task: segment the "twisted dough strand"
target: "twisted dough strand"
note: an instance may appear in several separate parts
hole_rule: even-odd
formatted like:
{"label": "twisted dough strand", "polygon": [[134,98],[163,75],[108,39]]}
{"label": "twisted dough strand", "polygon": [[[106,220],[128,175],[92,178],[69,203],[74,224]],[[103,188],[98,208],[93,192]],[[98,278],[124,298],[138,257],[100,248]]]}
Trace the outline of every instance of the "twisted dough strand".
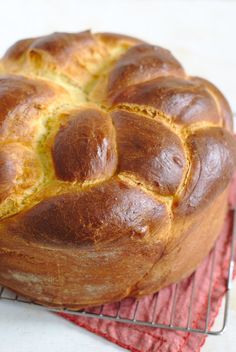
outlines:
{"label": "twisted dough strand", "polygon": [[[74,180],[73,184],[66,182],[55,174],[51,154],[54,139],[61,125],[68,123],[73,117],[76,110],[82,111],[90,108],[102,110],[110,113],[115,110],[126,111],[141,117],[152,118],[159,121],[179,137],[183,148],[186,163],[181,181],[178,188],[174,194],[164,196],[163,200],[168,202],[181,197],[190,176],[191,157],[186,140],[189,135],[197,133],[198,129],[212,128],[229,124],[229,117],[231,113],[226,101],[216,88],[207,81],[188,77],[180,64],[167,50],[134,40],[129,38],[99,34],[94,35],[88,32],[84,32],[80,34],[62,34],[58,33],[51,36],[24,40],[17,43],[9,49],[2,61],[4,74],[13,73],[13,85],[18,79],[31,82],[35,86],[42,83],[53,91],[54,97],[52,102],[44,107],[39,105],[35,107],[39,116],[35,122],[38,127],[27,147],[36,152],[35,158],[39,160],[44,174],[43,180],[37,182],[37,186],[22,192],[16,202],[11,198],[15,195],[10,195],[2,205],[2,216],[9,216],[37,203],[45,197],[44,188],[51,188],[50,196],[74,190],[80,190],[106,180],[110,177],[105,172],[102,178],[90,180]],[[175,93],[179,97],[178,106],[182,98],[185,109],[191,109],[192,103],[198,120],[190,124],[181,123],[166,112],[175,110]],[[100,80],[107,81],[107,90],[99,101],[92,99]],[[155,89],[159,89],[159,93],[170,105],[164,106],[162,111],[155,106]],[[153,191],[153,186],[146,184],[145,179],[139,180],[136,173],[134,180],[145,188]],[[18,143],[23,143],[27,140],[20,132],[14,132],[14,137],[19,134]],[[211,116],[211,108],[215,109],[213,122],[204,119],[207,113]],[[3,144],[11,142],[11,137],[6,133],[2,136]],[[143,105],[146,93],[151,84],[151,90],[147,97],[147,103]],[[200,121],[201,114],[201,102],[205,113]],[[177,81],[179,92],[175,91],[175,78]],[[7,128],[10,132],[13,128],[8,124]],[[32,96],[32,105],[37,97]],[[163,197],[154,191],[154,196]],[[18,101],[20,108],[24,102]],[[183,81],[183,91],[181,92],[181,83]],[[141,95],[136,94],[138,88]],[[194,103],[192,96],[198,101]],[[181,116],[185,114],[182,109]],[[80,158],[89,157],[84,155]],[[17,190],[13,187],[12,192]],[[75,77],[72,72],[76,72]]]}

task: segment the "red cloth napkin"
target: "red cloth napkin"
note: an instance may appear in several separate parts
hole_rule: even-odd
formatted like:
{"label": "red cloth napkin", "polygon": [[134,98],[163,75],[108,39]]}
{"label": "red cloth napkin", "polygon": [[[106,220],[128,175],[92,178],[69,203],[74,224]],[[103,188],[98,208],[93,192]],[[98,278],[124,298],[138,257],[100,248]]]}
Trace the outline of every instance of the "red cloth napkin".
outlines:
{"label": "red cloth napkin", "polygon": [[[65,314],[60,314],[65,318],[78,325],[107,339],[128,350],[135,352],[194,352],[199,351],[206,338],[204,335],[170,331],[163,329],[158,329],[97,319],[74,316]],[[231,238],[230,234],[232,226],[232,217],[228,214],[225,221],[223,229],[218,241],[215,256],[215,268],[213,278],[211,305],[211,310],[209,322],[209,327],[213,324],[225,292],[231,244]],[[193,304],[192,323],[192,327],[203,329],[205,325],[212,258],[212,252],[200,266],[196,272],[195,281],[195,292]],[[192,286],[193,282],[193,275],[182,281],[178,289],[177,295],[175,316],[173,321],[173,325],[186,326]],[[170,303],[174,293],[175,285],[172,285],[159,292],[156,310],[156,320],[158,323],[169,324],[171,308]],[[150,321],[152,317],[155,300],[155,296],[146,296],[142,301],[136,315],[137,319]],[[121,305],[120,316],[127,318],[132,317],[135,307],[135,301],[132,299],[124,299]],[[235,174],[231,189],[229,202],[232,207],[236,202],[236,176]],[[114,315],[117,310],[117,304],[109,304],[104,307],[103,314]]]}

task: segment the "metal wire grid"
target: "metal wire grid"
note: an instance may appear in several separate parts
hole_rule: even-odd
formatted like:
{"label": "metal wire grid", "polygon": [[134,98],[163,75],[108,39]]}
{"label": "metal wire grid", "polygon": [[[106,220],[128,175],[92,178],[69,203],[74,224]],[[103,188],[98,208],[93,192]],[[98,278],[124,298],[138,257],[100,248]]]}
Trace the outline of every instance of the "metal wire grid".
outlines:
{"label": "metal wire grid", "polygon": [[226,327],[228,316],[229,300],[230,292],[232,285],[234,266],[234,250],[236,242],[236,210],[230,210],[230,214],[233,222],[232,227],[232,235],[231,252],[228,267],[228,276],[226,284],[226,294],[224,303],[222,324],[220,328],[216,330],[212,330],[210,326],[211,300],[213,287],[212,286],[215,263],[215,256],[216,246],[213,250],[211,258],[210,278],[210,282],[208,294],[208,300],[205,323],[205,328],[192,328],[192,322],[194,318],[193,314],[195,289],[195,274],[193,274],[190,301],[188,311],[188,315],[186,318],[186,326],[179,326],[174,324],[174,320],[176,311],[176,305],[178,290],[180,284],[175,284],[172,300],[170,303],[171,307],[170,319],[168,324],[164,324],[156,322],[156,311],[158,300],[158,293],[154,295],[154,306],[152,314],[152,319],[149,321],[138,320],[137,313],[142,304],[142,300],[136,300],[134,311],[132,318],[122,318],[120,313],[122,304],[122,302],[117,303],[117,309],[113,316],[105,314],[105,310],[106,305],[102,306],[94,312],[84,310],[74,311],[67,309],[46,308],[28,300],[24,297],[18,296],[13,292],[6,288],[0,286],[0,299],[5,300],[39,306],[44,309],[55,312],[61,312],[69,314],[92,318],[96,318],[114,321],[122,323],[135,324],[141,326],[145,326],[155,328],[161,328],[171,330],[203,334],[212,335],[218,335],[223,333]]}

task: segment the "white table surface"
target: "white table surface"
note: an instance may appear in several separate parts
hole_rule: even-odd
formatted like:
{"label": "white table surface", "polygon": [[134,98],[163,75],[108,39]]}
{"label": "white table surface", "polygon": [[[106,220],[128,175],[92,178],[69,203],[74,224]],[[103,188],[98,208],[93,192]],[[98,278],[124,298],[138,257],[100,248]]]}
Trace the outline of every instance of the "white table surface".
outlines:
{"label": "white table surface", "polygon": [[[236,1],[189,1],[121,0],[117,1],[93,0],[43,0],[39,1],[29,0],[6,0],[0,2],[0,54],[4,53],[8,46],[18,39],[26,37],[41,35],[56,31],[78,31],[90,28],[96,31],[111,31],[125,33],[139,37],[168,48],[177,56],[191,75],[200,75],[211,80],[220,87],[231,103],[232,108],[236,111],[236,47],[235,43],[236,27]],[[72,352],[76,351],[83,352],[104,352],[121,351],[122,349],[50,313],[32,307],[0,301],[0,352]],[[228,330],[223,336],[208,338],[201,352],[234,352],[236,343],[236,285],[234,284],[230,308],[230,320]]]}

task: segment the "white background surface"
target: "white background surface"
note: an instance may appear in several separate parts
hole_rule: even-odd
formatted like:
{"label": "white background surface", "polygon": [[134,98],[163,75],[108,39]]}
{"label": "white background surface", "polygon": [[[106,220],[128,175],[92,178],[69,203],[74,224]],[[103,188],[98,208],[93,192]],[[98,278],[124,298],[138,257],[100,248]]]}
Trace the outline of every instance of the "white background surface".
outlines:
{"label": "white background surface", "polygon": [[[75,0],[48,0],[34,1],[0,0],[0,54],[2,55],[9,45],[18,39],[25,37],[36,36],[56,31],[78,31],[91,28],[95,31],[106,31],[121,32],[139,37],[168,48],[173,52],[191,74],[203,76],[213,81],[224,93],[228,98],[234,111],[236,111],[236,47],[235,43],[236,31],[236,1],[189,1],[125,0],[116,1],[88,0],[83,1]],[[121,351],[122,349],[54,315],[32,307],[27,307],[6,302],[0,302],[0,352],[72,352],[76,351],[80,352],[101,351],[106,352]],[[230,310],[230,321],[228,330],[223,337],[210,337],[201,352],[235,352],[236,338],[234,334],[236,330],[236,284],[233,291]]]}

